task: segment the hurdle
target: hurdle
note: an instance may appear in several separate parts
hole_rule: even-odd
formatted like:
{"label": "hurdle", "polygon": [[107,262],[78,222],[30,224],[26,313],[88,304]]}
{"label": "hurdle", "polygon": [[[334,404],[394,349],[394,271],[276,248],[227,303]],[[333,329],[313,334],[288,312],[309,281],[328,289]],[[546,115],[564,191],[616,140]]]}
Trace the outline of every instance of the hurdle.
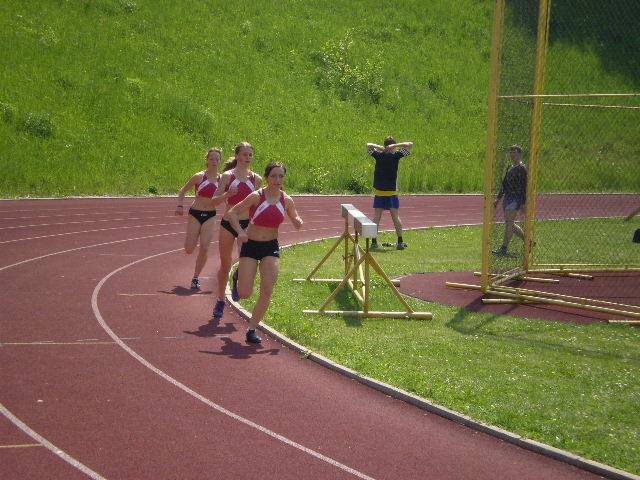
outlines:
{"label": "hurdle", "polygon": [[[339,282],[337,286],[318,310],[303,310],[303,313],[336,315],[378,318],[408,318],[429,319],[433,317],[432,313],[414,311],[401,295],[397,288],[401,284],[399,280],[390,279],[372,255],[370,249],[371,239],[377,237],[377,225],[351,204],[341,204],[341,214],[344,219],[344,230],[342,234],[306,278],[293,279],[294,282],[315,282],[332,283]],[[371,292],[370,283],[372,269],[377,272],[405,309],[402,311],[373,311],[369,309]],[[344,278],[313,278],[322,266],[338,249],[342,245],[343,250],[344,268]],[[361,305],[362,310],[328,310],[326,309],[342,290],[348,286]],[[360,238],[365,238],[365,243],[364,249],[360,244]],[[352,225],[354,233],[350,231]]]}

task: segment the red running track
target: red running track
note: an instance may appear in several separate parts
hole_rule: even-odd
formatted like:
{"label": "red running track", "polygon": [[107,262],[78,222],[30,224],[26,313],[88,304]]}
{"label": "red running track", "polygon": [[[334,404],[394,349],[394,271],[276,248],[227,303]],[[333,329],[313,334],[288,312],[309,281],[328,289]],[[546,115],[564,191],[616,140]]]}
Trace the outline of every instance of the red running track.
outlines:
{"label": "red running track", "polygon": [[[173,216],[175,198],[83,199],[0,201],[1,356],[2,376],[0,439],[0,479],[247,479],[498,479],[587,479],[600,477],[483,434],[385,395],[306,360],[270,338],[260,346],[249,346],[243,341],[246,324],[230,307],[219,322],[210,318],[217,265],[216,244],[212,245],[201,292],[194,295],[188,288],[195,258],[182,253],[186,218]],[[402,217],[406,228],[481,222],[481,196],[403,196]],[[305,223],[304,230],[296,233],[288,223],[282,227],[282,244],[341,234],[340,203],[351,203],[370,214],[371,197],[301,197],[295,199]],[[391,228],[387,214],[381,228]]]}

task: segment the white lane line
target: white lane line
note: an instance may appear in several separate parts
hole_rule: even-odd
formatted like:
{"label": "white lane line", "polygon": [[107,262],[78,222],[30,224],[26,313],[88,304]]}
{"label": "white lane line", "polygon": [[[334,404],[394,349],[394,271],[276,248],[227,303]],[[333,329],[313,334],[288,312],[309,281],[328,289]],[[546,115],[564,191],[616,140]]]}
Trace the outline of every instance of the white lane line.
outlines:
{"label": "white lane line", "polygon": [[[124,239],[79,247],[71,249],[54,252],[36,257],[31,258],[12,264],[0,267],[0,271],[34,261],[53,256],[85,249],[121,243],[131,241],[174,235],[183,235],[185,232],[176,232],[172,233],[168,233],[132,238]],[[178,249],[177,251],[182,249]]]}
{"label": "white lane line", "polygon": [[106,480],[106,479],[79,461],[67,454],[33,430],[13,414],[2,404],[0,404],[0,409],[5,417],[9,419],[11,422],[36,441],[43,446],[91,478],[97,480]]}
{"label": "white lane line", "polygon": [[20,225],[4,227],[0,227],[0,230],[12,230],[16,229],[36,227],[55,226],[62,226],[79,224],[98,223],[124,221],[145,220],[163,218],[168,218],[170,215],[162,215],[164,216],[144,217],[136,217],[114,218],[94,220],[75,221],[61,222],[50,223],[34,224]]}
{"label": "white lane line", "polygon": [[98,296],[104,284],[113,276],[121,271],[134,265],[153,258],[178,251],[183,249],[177,249],[153,255],[134,261],[111,272],[101,279],[94,289],[91,300],[92,308],[97,321],[111,338],[123,349],[143,365],[178,388],[209,406],[222,413],[281,442],[299,450],[355,476],[365,480],[376,480],[367,475],[322,454],[302,445],[237,414],[217,404],[186,386],[149,362],[128,346],[113,332],[101,315],[98,305]]}
{"label": "white lane line", "polygon": [[[68,218],[71,216],[90,216],[92,217],[102,215],[126,215],[130,213],[126,211],[119,212],[99,212],[77,213],[64,213],[60,214],[38,215],[31,216],[9,217],[3,217],[2,219],[3,221],[10,220],[21,220],[37,218],[45,218],[49,219],[55,217],[64,217]],[[160,213],[158,209],[153,210],[141,211],[136,210],[136,214],[149,213]],[[32,210],[22,210],[25,212],[32,212]],[[17,213],[14,210],[13,213]]]}
{"label": "white lane line", "polygon": [[54,341],[46,342],[0,342],[0,347],[9,346],[34,346],[51,345],[55,346],[64,345],[114,345],[114,342],[110,341],[81,341],[79,340],[74,342],[52,342]]}
{"label": "white lane line", "polygon": [[37,236],[1,241],[0,244],[12,243],[24,241],[41,239],[45,238],[56,237],[80,234],[100,232],[115,230],[122,230],[134,228],[165,227],[164,226],[182,225],[184,223],[174,223],[152,224],[144,225],[128,226],[124,226],[101,229],[96,229],[61,233],[55,234]]}

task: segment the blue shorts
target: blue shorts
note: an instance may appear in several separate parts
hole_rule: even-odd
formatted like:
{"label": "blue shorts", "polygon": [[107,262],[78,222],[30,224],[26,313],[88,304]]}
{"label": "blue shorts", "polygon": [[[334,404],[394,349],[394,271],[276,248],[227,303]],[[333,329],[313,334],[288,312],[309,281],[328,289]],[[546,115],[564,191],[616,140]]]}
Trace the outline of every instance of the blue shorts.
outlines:
{"label": "blue shorts", "polygon": [[504,210],[519,210],[525,205],[522,203],[517,199],[513,197],[507,196],[505,196],[503,202],[503,206]]}
{"label": "blue shorts", "polygon": [[373,208],[388,210],[391,209],[398,209],[400,206],[399,197],[398,195],[384,196],[378,196],[374,196]]}

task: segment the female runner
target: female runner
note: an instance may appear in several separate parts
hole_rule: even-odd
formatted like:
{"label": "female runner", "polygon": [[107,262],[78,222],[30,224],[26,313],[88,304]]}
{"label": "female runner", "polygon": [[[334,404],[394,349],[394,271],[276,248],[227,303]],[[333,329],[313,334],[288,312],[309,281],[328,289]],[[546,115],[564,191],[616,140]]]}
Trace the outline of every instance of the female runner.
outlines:
{"label": "female runner", "polygon": [[200,243],[191,285],[191,289],[200,289],[199,275],[203,269],[208,257],[208,250],[214,234],[216,210],[216,205],[235,193],[235,190],[230,190],[223,195],[213,198],[218,187],[220,176],[218,169],[221,159],[221,148],[211,148],[206,155],[206,169],[193,175],[180,191],[178,195],[178,204],[174,215],[183,215],[185,193],[195,186],[195,198],[189,210],[186,237],[184,247],[186,253],[191,254]]}
{"label": "female runner", "polygon": [[[298,231],[304,223],[297,213],[293,199],[282,190],[286,169],[280,162],[272,162],[265,168],[266,187],[252,193],[225,213],[224,218],[229,221],[238,233],[238,240],[242,243],[238,268],[234,274],[232,299],[236,300],[251,297],[258,268],[260,269],[260,290],[259,297],[252,311],[252,315],[246,335],[247,343],[261,343],[261,338],[256,334],[255,329],[266,313],[279,271],[279,260],[280,252],[278,240],[278,229],[286,214]],[[247,211],[250,216],[250,223],[245,231],[241,228],[240,219]]]}
{"label": "female runner", "polygon": [[[262,185],[262,178],[257,174],[249,169],[253,159],[254,149],[249,142],[240,142],[234,149],[235,155],[225,164],[223,173],[220,180],[220,188],[224,191],[234,188],[236,193],[227,197],[227,210],[237,204]],[[220,265],[217,276],[218,283],[217,298],[213,313],[214,317],[222,317],[225,305],[225,291],[232,263],[232,257],[235,240],[238,235],[230,223],[223,218],[220,225],[219,234],[219,245]],[[247,211],[239,217],[241,227],[246,228],[249,222]]]}

